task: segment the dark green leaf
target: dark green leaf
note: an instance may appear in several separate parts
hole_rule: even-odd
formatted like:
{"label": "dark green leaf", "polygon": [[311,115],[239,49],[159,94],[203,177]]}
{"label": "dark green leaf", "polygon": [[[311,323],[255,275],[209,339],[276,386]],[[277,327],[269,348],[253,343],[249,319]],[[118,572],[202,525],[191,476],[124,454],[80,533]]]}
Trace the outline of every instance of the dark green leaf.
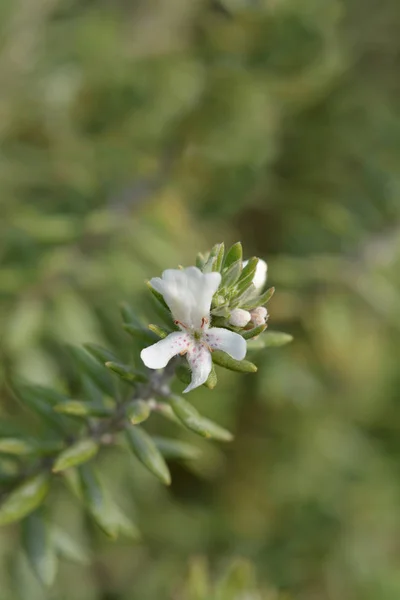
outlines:
{"label": "dark green leaf", "polygon": [[159,340],[159,336],[152,331],[149,330],[131,323],[125,323],[122,328],[133,337],[138,339],[143,342],[151,344],[156,342]]}
{"label": "dark green leaf", "polygon": [[158,450],[151,437],[141,428],[137,426],[131,426],[127,428],[126,433],[129,444],[133,452],[142,463],[145,466],[165,484],[169,485],[171,481],[169,470],[161,454]]}
{"label": "dark green leaf", "polygon": [[84,344],[84,348],[102,365],[109,361],[113,361],[118,362],[119,359],[116,357],[114,353],[107,349],[97,344]]}

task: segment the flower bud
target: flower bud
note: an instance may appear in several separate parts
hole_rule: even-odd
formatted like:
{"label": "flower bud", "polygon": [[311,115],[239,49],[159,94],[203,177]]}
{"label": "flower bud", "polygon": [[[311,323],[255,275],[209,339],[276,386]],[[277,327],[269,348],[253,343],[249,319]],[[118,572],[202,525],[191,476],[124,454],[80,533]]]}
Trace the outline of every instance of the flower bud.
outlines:
{"label": "flower bud", "polygon": [[266,308],[260,306],[253,310],[252,310],[250,314],[252,323],[256,326],[262,325],[265,324],[268,318],[268,312]]}
{"label": "flower bud", "polygon": [[235,308],[231,313],[229,319],[229,323],[234,326],[236,327],[240,327],[240,328],[244,327],[248,324],[251,319],[251,316],[249,312],[245,310],[239,308]]}

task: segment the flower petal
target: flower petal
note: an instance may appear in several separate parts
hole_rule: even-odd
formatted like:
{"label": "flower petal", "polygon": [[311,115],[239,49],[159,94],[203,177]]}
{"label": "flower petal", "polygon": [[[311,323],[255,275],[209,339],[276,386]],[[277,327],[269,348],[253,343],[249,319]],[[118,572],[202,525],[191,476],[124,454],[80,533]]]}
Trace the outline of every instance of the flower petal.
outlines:
{"label": "flower petal", "polygon": [[206,342],[212,349],[216,349],[224,351],[236,360],[241,360],[245,358],[247,349],[246,340],[240,335],[227,329],[221,328],[210,328],[206,333],[204,337]]}
{"label": "flower petal", "polygon": [[165,367],[171,359],[174,356],[187,350],[190,345],[191,339],[188,334],[181,332],[175,332],[170,334],[165,338],[154,344],[153,345],[142,350],[140,355],[142,360],[147,367],[153,369],[160,369]]}
{"label": "flower petal", "polygon": [[187,326],[197,329],[201,327],[203,317],[209,318],[210,309],[212,298],[219,286],[221,281],[221,276],[219,272],[207,273],[203,273],[196,267],[189,267],[181,270],[169,269],[163,272],[162,278],[155,278],[151,279],[150,283],[154,289],[163,295],[165,301],[169,307],[174,319],[178,320]]}
{"label": "flower petal", "polygon": [[191,382],[187,388],[183,391],[186,393],[204,384],[207,380],[212,368],[212,360],[210,351],[201,343],[193,344],[187,353],[187,359],[192,372],[192,377]]}

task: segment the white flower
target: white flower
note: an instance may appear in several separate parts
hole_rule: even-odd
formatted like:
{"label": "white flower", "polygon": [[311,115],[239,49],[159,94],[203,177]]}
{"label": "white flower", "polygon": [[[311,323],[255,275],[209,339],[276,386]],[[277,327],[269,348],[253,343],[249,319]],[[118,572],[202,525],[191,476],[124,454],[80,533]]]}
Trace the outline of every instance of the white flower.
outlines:
{"label": "white flower", "polygon": [[246,342],[243,337],[236,333],[223,328],[209,328],[211,300],[221,281],[221,276],[219,272],[203,273],[196,267],[190,267],[180,270],[169,269],[163,272],[162,278],[153,278],[150,282],[151,286],[162,295],[171,311],[175,324],[179,326],[181,331],[172,333],[163,339],[151,346],[142,350],[141,357],[147,367],[153,369],[163,369],[175,355],[185,354],[192,372],[192,379],[190,384],[183,392],[188,392],[205,383],[212,369],[212,363],[211,352],[215,349],[222,350],[237,360],[242,360],[246,354]]}
{"label": "white flower", "polygon": [[230,314],[229,319],[229,323],[234,326],[243,328],[248,324],[251,319],[251,315],[248,311],[239,308],[235,308]]}
{"label": "white flower", "polygon": [[[261,259],[259,259],[256,269],[254,277],[252,282],[254,286],[255,286],[257,290],[261,290],[263,287],[267,279],[267,269],[268,271],[267,263]],[[244,261],[243,266],[247,265],[248,261]]]}
{"label": "white flower", "polygon": [[251,311],[251,320],[254,325],[257,326],[265,324],[268,318],[268,312],[266,308],[261,306],[260,306]]}

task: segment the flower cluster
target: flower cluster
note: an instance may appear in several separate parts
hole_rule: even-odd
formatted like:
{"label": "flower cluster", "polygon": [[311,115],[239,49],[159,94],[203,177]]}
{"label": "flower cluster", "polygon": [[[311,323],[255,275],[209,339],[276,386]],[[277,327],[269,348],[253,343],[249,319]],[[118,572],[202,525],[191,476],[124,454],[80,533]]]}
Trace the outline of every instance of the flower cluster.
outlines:
{"label": "flower cluster", "polygon": [[241,244],[235,244],[225,256],[223,244],[217,244],[207,258],[198,257],[197,266],[179,269],[168,269],[160,276],[150,280],[149,286],[158,299],[168,307],[175,330],[156,343],[142,350],[141,359],[149,369],[163,369],[173,357],[178,355],[185,356],[192,374],[190,383],[184,391],[188,392],[207,382],[213,367],[213,351],[221,351],[236,361],[243,361],[246,355],[247,346],[246,339],[257,336],[266,328],[267,311],[263,305],[272,296],[273,288],[266,294],[260,294],[265,283],[267,274],[267,266],[265,262],[258,259],[243,262]]}

